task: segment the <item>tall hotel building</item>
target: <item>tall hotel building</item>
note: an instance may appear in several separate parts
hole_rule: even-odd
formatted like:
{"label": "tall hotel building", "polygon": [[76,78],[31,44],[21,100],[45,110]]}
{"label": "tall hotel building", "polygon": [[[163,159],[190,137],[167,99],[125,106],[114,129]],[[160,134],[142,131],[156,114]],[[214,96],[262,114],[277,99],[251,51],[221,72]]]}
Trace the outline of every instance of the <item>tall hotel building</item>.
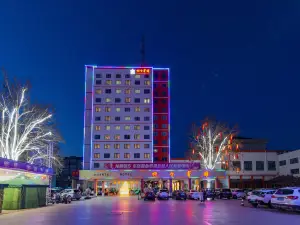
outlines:
{"label": "tall hotel building", "polygon": [[84,140],[84,170],[99,170],[104,169],[107,163],[119,163],[123,162],[134,163],[145,163],[166,162],[170,162],[170,108],[169,69],[148,67],[139,68],[135,67],[113,67],[85,66],[86,81],[85,85]]}

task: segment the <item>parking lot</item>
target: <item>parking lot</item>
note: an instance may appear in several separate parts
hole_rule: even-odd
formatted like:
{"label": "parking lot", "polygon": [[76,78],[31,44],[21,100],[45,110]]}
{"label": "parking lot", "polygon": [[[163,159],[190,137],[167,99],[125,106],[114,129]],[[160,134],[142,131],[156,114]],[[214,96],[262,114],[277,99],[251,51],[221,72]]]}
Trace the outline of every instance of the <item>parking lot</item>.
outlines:
{"label": "parking lot", "polygon": [[35,225],[39,224],[48,225],[71,224],[87,224],[91,225],[98,224],[117,224],[144,225],[151,224],[164,225],[168,224],[177,225],[195,225],[241,225],[258,225],[263,224],[282,225],[283,223],[290,224],[300,224],[300,214],[261,208],[253,208],[248,205],[242,207],[239,200],[225,200],[207,201],[205,204],[198,201],[189,200],[185,201],[168,200],[160,201],[148,201],[138,200],[137,197],[99,197],[89,200],[85,200],[75,201],[70,204],[60,204],[47,207],[0,215],[1,224],[10,225],[15,225],[19,224],[28,225]]}

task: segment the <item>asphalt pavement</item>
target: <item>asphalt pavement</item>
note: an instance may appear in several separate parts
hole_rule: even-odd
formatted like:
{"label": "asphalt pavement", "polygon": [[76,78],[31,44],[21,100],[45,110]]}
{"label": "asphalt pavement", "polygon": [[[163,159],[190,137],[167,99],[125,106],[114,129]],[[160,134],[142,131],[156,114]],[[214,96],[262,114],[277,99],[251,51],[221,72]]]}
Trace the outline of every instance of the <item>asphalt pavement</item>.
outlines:
{"label": "asphalt pavement", "polygon": [[37,209],[33,209],[21,211],[0,215],[0,224],[7,225],[80,225],[84,224],[93,225],[113,225],[117,224],[122,225],[200,225],[280,225],[287,224],[292,225],[300,224],[300,213],[291,213],[261,208],[253,208],[248,206],[242,207],[239,200],[224,200],[208,201],[205,203],[190,200],[184,201],[169,200],[150,202],[145,202],[134,197],[100,197],[89,200],[85,200],[75,201],[70,204],[60,204]]}

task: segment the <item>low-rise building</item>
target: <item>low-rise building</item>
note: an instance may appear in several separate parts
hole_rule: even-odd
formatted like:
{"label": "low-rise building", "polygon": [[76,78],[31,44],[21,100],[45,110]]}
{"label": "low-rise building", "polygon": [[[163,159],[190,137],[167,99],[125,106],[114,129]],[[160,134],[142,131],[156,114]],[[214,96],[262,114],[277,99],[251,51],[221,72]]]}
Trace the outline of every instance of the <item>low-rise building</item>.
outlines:
{"label": "low-rise building", "polygon": [[300,150],[296,150],[294,151],[282,152],[282,153],[278,155],[279,167],[279,175],[285,176],[290,175],[297,176],[295,177],[300,177],[300,162],[299,164],[300,158]]}

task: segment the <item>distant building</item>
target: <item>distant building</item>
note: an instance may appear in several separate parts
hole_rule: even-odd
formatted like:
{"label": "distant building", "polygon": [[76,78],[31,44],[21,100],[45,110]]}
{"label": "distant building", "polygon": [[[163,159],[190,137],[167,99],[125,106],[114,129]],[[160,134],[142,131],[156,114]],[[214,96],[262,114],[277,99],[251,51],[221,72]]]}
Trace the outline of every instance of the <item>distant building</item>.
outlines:
{"label": "distant building", "polygon": [[82,168],[82,165],[83,157],[71,156],[67,157],[64,157],[63,162],[64,163],[62,171],[56,178],[56,186],[59,187],[65,188],[75,186],[73,185],[72,184],[72,180],[74,181],[78,180],[79,176],[79,170],[83,169]]}
{"label": "distant building", "polygon": [[291,175],[293,176],[300,177],[300,150],[297,150],[293,151],[289,151],[278,155],[279,167],[279,174],[283,176]]}

